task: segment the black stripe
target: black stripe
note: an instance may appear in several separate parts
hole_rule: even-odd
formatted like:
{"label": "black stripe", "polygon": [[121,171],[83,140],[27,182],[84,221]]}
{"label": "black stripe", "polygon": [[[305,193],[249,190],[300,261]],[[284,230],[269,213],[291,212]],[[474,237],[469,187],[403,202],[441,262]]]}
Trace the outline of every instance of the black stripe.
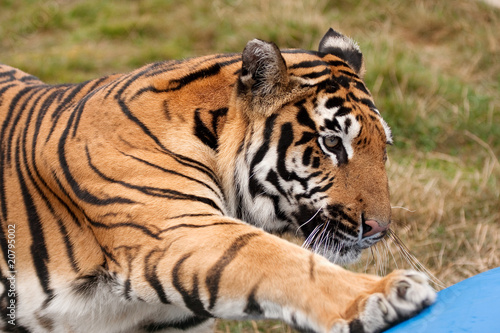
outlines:
{"label": "black stripe", "polygon": [[[75,222],[78,226],[78,227],[82,228],[83,226],[80,220],[70,207],[67,202],[57,195],[55,193],[50,187],[49,189],[50,191],[62,206],[66,209],[68,213],[71,217],[73,222]],[[85,216],[85,212],[81,211],[79,206],[71,196],[57,176],[57,175],[53,170],[52,173],[52,179],[54,179],[59,188],[59,189],[70,202],[78,211],[83,213]]]}
{"label": "black stripe", "polygon": [[174,153],[167,149],[165,149],[161,151],[167,154],[180,164],[184,165],[199,171],[204,174],[208,176],[217,186],[220,190],[222,187],[219,180],[217,175],[208,167],[200,162],[179,154]]}
{"label": "black stripe", "polygon": [[305,61],[294,64],[289,66],[289,69],[302,68],[322,67],[328,66],[328,63],[325,62],[321,60],[315,60],[313,61]]}
{"label": "black stripe", "polygon": [[176,70],[180,68],[184,68],[184,60],[167,60],[162,62],[158,62],[151,64],[148,72],[144,74],[144,77],[156,77],[159,75]]}
{"label": "black stripe", "polygon": [[[48,110],[55,102],[59,104],[56,105],[56,110],[61,107],[59,99],[65,94],[64,90],[53,89],[51,94],[45,99],[38,111],[38,118],[36,130],[36,136],[38,136],[38,132],[43,119],[48,111]],[[54,130],[57,123],[53,121],[48,135],[45,139],[45,143],[48,142]]]}
{"label": "black stripe", "polygon": [[[210,206],[216,209],[222,213],[222,209],[211,199],[191,194],[188,194],[174,190],[169,189],[159,188],[148,186],[142,186],[134,185],[127,183],[123,181],[116,180],[103,174],[92,162],[89,151],[86,145],[86,151],[87,161],[90,168],[100,177],[110,182],[114,183],[119,184],[127,188],[137,190],[147,195],[167,198],[175,200],[184,200],[197,201]],[[126,203],[136,203],[129,199],[115,197],[117,198],[105,199],[101,200],[115,200],[119,199]]]}
{"label": "black stripe", "polygon": [[171,113],[168,105],[168,101],[166,99],[162,101],[163,108],[163,112],[165,116],[165,118],[169,121],[171,121],[172,117],[171,118]]}
{"label": "black stripe", "polygon": [[346,62],[342,61],[338,60],[340,61],[328,61],[328,64],[332,66],[339,67],[345,67],[350,68],[350,67]]}
{"label": "black stripe", "polygon": [[[115,99],[120,99],[127,88],[139,78],[147,74],[151,71],[152,66],[146,66],[146,67],[134,74],[132,73],[119,78],[115,84],[108,88],[109,89],[107,93],[104,98],[107,98],[113,89],[114,90],[118,85],[118,84],[125,81],[125,83],[120,88],[115,95]],[[137,91],[128,101],[132,101],[136,98],[141,94],[143,90],[147,92],[150,86],[148,86]]]}
{"label": "black stripe", "polygon": [[[376,112],[373,110],[377,108],[375,107],[374,103],[371,100],[366,98],[362,98],[361,100],[360,98],[360,102],[365,105],[369,107],[370,109],[371,110],[376,113]],[[378,116],[378,113],[377,114]]]}
{"label": "black stripe", "polygon": [[[269,149],[270,140],[274,129],[274,125],[278,114],[274,114],[266,120],[262,145],[259,148],[253,158],[250,164],[250,175],[254,174],[254,169],[256,165],[262,161]],[[257,194],[255,186],[253,186],[254,190],[249,191],[253,197]],[[256,177],[251,177],[250,180],[252,180]]]}
{"label": "black stripe", "polygon": [[[124,75],[119,77],[112,82],[109,83],[106,88],[106,94],[104,95],[103,100],[107,99],[111,94],[116,87],[123,82],[127,80],[130,76],[131,75]],[[142,71],[137,75],[132,78],[132,80],[127,81],[127,83],[134,80],[134,78],[140,76],[145,71]],[[124,91],[120,91],[121,94]]]}
{"label": "black stripe", "polygon": [[307,181],[310,177],[302,178],[296,174],[296,172],[292,170],[291,173],[287,168],[286,164],[287,156],[287,151],[289,147],[293,144],[294,137],[293,132],[292,123],[289,122],[282,124],[280,137],[278,143],[277,151],[278,155],[277,160],[277,170],[280,177],[287,182],[292,181],[298,181],[305,190],[308,186]]}
{"label": "black stripe", "polygon": [[345,121],[344,125],[345,125],[344,131],[347,135],[348,134],[350,126],[351,126],[352,122],[350,118],[347,118]]}
{"label": "black stripe", "polygon": [[[81,116],[84,106],[79,103],[85,104],[90,96],[96,92],[95,89],[97,87],[104,81],[109,77],[105,77],[95,80],[88,81],[75,85],[71,85],[67,86],[65,90],[59,89],[58,90],[62,95],[56,96],[60,99],[65,92],[70,91],[70,93],[62,102],[58,99],[58,104],[56,108],[52,114],[52,126],[46,141],[49,140],[56,125],[58,121],[64,110],[68,109],[68,104],[73,101],[77,94],[81,92],[85,88],[89,86],[91,87],[87,90],[87,94],[81,99],[80,99],[75,111],[73,112],[78,112],[79,114],[76,120],[73,135],[74,136]],[[63,86],[54,86],[54,88],[59,88]],[[43,113],[47,112],[42,107]]]}
{"label": "black stripe", "polygon": [[206,126],[203,122],[200,117],[200,109],[196,109],[194,117],[194,133],[197,138],[203,143],[213,150],[217,150],[218,145],[218,141],[215,135]]}
{"label": "black stripe", "polygon": [[[10,164],[11,156],[11,150],[14,145],[13,143],[14,139],[14,133],[19,123],[20,118],[25,114],[24,111],[26,107],[27,103],[31,101],[31,97],[37,93],[41,88],[37,87],[38,88],[30,88],[21,90],[14,98],[10,104],[8,114],[6,119],[3,125],[1,136],[1,142],[7,145],[6,158],[6,162]],[[14,111],[20,101],[21,98],[25,96],[26,94],[26,99],[21,105],[18,112],[12,121],[12,125],[8,134],[7,139],[5,139],[4,128],[6,130],[11,117],[14,113]]]}
{"label": "black stripe", "polygon": [[16,155],[16,171],[18,175],[18,179],[25,208],[32,241],[30,249],[37,275],[43,290],[46,294],[48,299],[52,298],[53,292],[49,285],[50,281],[47,265],[49,259],[41,220],[38,214],[37,209],[22,173],[20,157],[21,149],[21,145],[18,139]]}
{"label": "black stripe", "polygon": [[303,78],[313,79],[321,77],[325,75],[329,75],[331,72],[329,68],[327,68],[322,71],[317,72],[313,72],[308,74],[301,75],[302,79]]}
{"label": "black stripe", "polygon": [[[202,185],[210,190],[215,194],[216,194],[221,201],[224,201],[224,199],[221,195],[221,193],[223,197],[223,192],[218,183],[217,181],[215,184],[218,187],[219,191],[217,191],[208,184],[195,178],[186,175],[176,171],[164,168],[155,164],[145,160],[132,155],[127,154],[120,151],[120,153],[124,155],[147,165],[167,173],[171,174],[184,178]],[[204,171],[202,170],[198,170],[202,172]]]}
{"label": "black stripe", "polygon": [[95,95],[97,91],[95,90],[94,90],[85,95],[82,99],[81,98],[77,104],[77,105],[73,111],[73,114],[77,114],[72,124],[73,130],[72,137],[75,137],[77,132],[81,117],[86,105],[86,104],[91,97]]}
{"label": "black stripe", "polygon": [[[66,250],[66,252],[67,256],[72,268],[75,272],[79,272],[80,268],[79,268],[77,260],[74,254],[72,241],[71,240],[68,232],[62,220],[58,218],[57,217],[57,222],[59,229],[60,234],[62,235]],[[50,207],[51,212],[55,217],[55,213],[51,205]]]}
{"label": "black stripe", "polygon": [[340,132],[341,131],[341,127],[340,124],[336,118],[335,117],[332,119],[325,119],[324,122],[325,123],[325,127],[336,132]]}
{"label": "black stripe", "polygon": [[346,76],[340,75],[341,76],[336,76],[333,78],[335,82],[342,86],[343,87],[347,89],[351,88],[350,87],[350,83],[352,80]]}
{"label": "black stripe", "polygon": [[[188,67],[187,64],[191,65],[192,63],[200,60],[200,58],[190,58],[192,59],[180,60],[169,60],[161,62],[157,62],[150,65],[149,71],[143,76],[148,77],[154,77],[160,74],[173,71],[180,68],[184,68]],[[217,60],[229,58],[236,58],[241,61],[241,54],[233,53],[223,53],[204,57],[201,63],[199,61],[196,65],[207,63],[212,61]]]}
{"label": "black stripe", "polygon": [[346,95],[346,100],[350,102],[354,101],[355,102],[360,102],[360,98],[358,98],[352,91],[350,92]]}
{"label": "black stripe", "polygon": [[349,333],[365,333],[364,327],[362,323],[359,319],[353,319],[349,324]]}
{"label": "black stripe", "polygon": [[[279,182],[279,179],[277,173],[272,170],[270,170],[267,175],[266,180],[267,182],[271,183],[284,198],[288,197],[286,192],[282,187]],[[277,212],[281,210],[277,207],[275,207],[275,212]],[[264,190],[263,193],[265,193]]]}
{"label": "black stripe", "polygon": [[107,264],[106,258],[107,258],[113,262],[116,266],[121,267],[121,264],[116,260],[114,255],[110,252],[106,246],[100,246],[101,252],[103,253],[104,257],[104,263],[101,265],[104,267],[108,267],[108,262]]}
{"label": "black stripe", "polygon": [[335,113],[335,117],[341,117],[346,115],[350,113],[351,113],[352,109],[348,107],[341,106],[337,112]]}
{"label": "black stripe", "polygon": [[311,198],[314,194],[319,193],[323,193],[333,186],[333,182],[329,182],[324,186],[317,186],[312,188],[311,190],[304,194],[295,196],[298,198]]}
{"label": "black stripe", "polygon": [[[264,195],[266,192],[263,186],[257,179],[257,177],[250,177],[249,179],[248,190],[251,196],[254,198],[258,195]],[[254,173],[249,173],[252,174]]]}
{"label": "black stripe", "polygon": [[51,117],[52,121],[52,127],[47,138],[46,137],[46,142],[49,140],[57,123],[63,112],[63,111],[67,109],[67,106],[76,96],[84,87],[84,84],[79,84],[74,86],[63,91],[63,94],[67,92],[67,91],[71,91],[70,92],[65,98],[62,102],[60,102],[52,113]]}
{"label": "black stripe", "polygon": [[297,146],[305,144],[313,140],[317,139],[317,135],[316,133],[308,132],[303,132],[302,137],[300,140],[295,143],[295,146]]}
{"label": "black stripe", "polygon": [[355,74],[355,73],[345,70],[340,69],[339,72],[340,73],[341,73],[347,76],[357,79],[359,79],[358,75]]}
{"label": "black stripe", "polygon": [[345,100],[344,98],[340,97],[331,97],[326,101],[325,106],[326,108],[330,109],[338,107],[340,107],[344,104]]}
{"label": "black stripe", "polygon": [[[7,83],[16,81],[16,79],[15,75],[17,71],[16,69],[5,72],[0,72],[0,84],[5,84]],[[16,86],[19,84],[15,84]]]}
{"label": "black stripe", "polygon": [[183,218],[188,217],[201,217],[214,216],[218,216],[218,215],[210,213],[194,213],[192,214],[184,214],[178,215],[171,217],[167,218],[170,220]]}
{"label": "black stripe", "polygon": [[159,261],[164,258],[165,250],[154,249],[146,255],[145,260],[145,278],[151,286],[156,292],[161,302],[165,304],[171,304],[167,297],[164,290],[160,280],[158,279],[157,269]]}
{"label": "black stripe", "polygon": [[199,291],[198,274],[190,275],[188,276],[192,276],[192,290],[188,291],[183,285],[181,281],[181,276],[180,272],[183,264],[193,253],[188,253],[183,256],[177,262],[172,271],[172,284],[181,295],[183,299],[186,306],[196,315],[204,317],[213,317],[204,307],[202,302],[200,298]]}
{"label": "black stripe", "polygon": [[[9,125],[13,116],[14,110],[22,96],[27,93],[32,89],[30,88],[24,88],[17,93],[11,101],[8,112],[4,120],[0,133],[0,141],[2,150],[0,154],[0,184],[5,184],[4,175],[5,170],[8,166],[6,164],[10,163],[11,156],[3,148],[5,144],[6,140],[5,136]],[[0,186],[0,203],[2,216],[5,221],[7,220],[6,190],[6,186]],[[7,148],[10,153],[11,150],[10,146],[13,143],[9,142],[7,144]]]}
{"label": "black stripe", "polygon": [[[134,100],[135,99],[144,93],[151,92],[157,94],[170,92],[179,90],[192,83],[198,80],[205,79],[212,76],[219,74],[222,68],[235,63],[241,61],[240,57],[230,60],[222,62],[217,62],[205,68],[200,69],[192,72],[180,78],[171,80],[168,83],[168,87],[165,89],[159,89],[155,87],[150,85],[140,89],[132,96],[130,100]],[[233,55],[228,55],[231,57]]]}
{"label": "black stripe", "polygon": [[227,66],[240,61],[240,57],[230,60],[223,62],[218,62],[206,68],[201,69],[191,73],[179,79],[174,80],[170,81],[170,85],[177,85],[167,90],[172,91],[178,90],[195,81],[208,78],[208,77],[217,75],[223,67]]}
{"label": "black stripe", "polygon": [[189,317],[185,319],[180,319],[177,321],[166,322],[160,323],[151,323],[143,326],[142,329],[149,333],[152,333],[165,330],[165,329],[169,329],[188,330],[195,327],[200,325],[206,322],[210,318],[203,317],[199,317],[195,316],[193,317]]}
{"label": "black stripe", "polygon": [[[130,277],[128,277],[125,282],[124,284],[123,295],[126,300],[129,301],[132,299],[131,292],[131,284]],[[129,268],[130,266],[130,261],[129,263]]]}
{"label": "black stripe", "polygon": [[316,155],[313,159],[312,168],[316,168],[315,169],[319,168],[320,164],[320,158],[317,156]]}
{"label": "black stripe", "polygon": [[258,233],[247,233],[236,238],[229,248],[224,253],[214,265],[209,269],[205,282],[207,286],[210,295],[209,300],[209,309],[213,309],[217,300],[219,291],[220,281],[222,275],[225,269],[237,256],[239,251],[245,246],[246,246],[251,239],[260,234]]}
{"label": "black stripe", "polygon": [[119,90],[114,97],[118,103],[122,111],[127,117],[141,128],[144,133],[152,139],[157,145],[163,149],[165,148],[158,138],[150,131],[148,127],[137,118],[128,107],[126,101],[122,96],[126,89],[141,76],[149,70],[148,68],[145,69],[130,77],[125,83]]}
{"label": "black stripe", "polygon": [[92,91],[101,85],[102,82],[106,81],[109,77],[110,76],[105,76],[98,79],[94,80],[92,80],[87,82],[88,84],[93,83],[88,90],[90,92]]}
{"label": "black stripe", "polygon": [[156,233],[150,230],[142,224],[141,223],[127,222],[119,222],[111,224],[107,224],[93,220],[87,217],[87,218],[92,226],[105,229],[124,228],[131,228],[136,229],[148,236],[154,238],[158,240],[163,239],[158,235],[157,231]]}
{"label": "black stripe", "polygon": [[364,92],[365,94],[370,95],[370,94],[364,83],[360,80],[355,82],[355,87],[360,90]]}
{"label": "black stripe", "polygon": [[314,133],[316,133],[316,125],[312,119],[311,119],[307,110],[304,106],[305,101],[301,101],[295,104],[295,105],[298,109],[299,107],[299,112],[297,114],[297,120],[300,124],[308,127],[313,130]]}
{"label": "black stripe", "polygon": [[340,204],[332,204],[327,206],[327,211],[330,217],[335,220],[340,219],[347,222],[352,226],[357,228],[358,224],[358,222],[345,213],[344,208],[344,206]]}
{"label": "black stripe", "polygon": [[308,146],[305,150],[302,157],[302,163],[304,166],[308,166],[311,162],[311,156],[313,151],[312,147]]}
{"label": "black stripe", "polygon": [[74,194],[81,200],[87,203],[100,206],[114,204],[130,204],[135,203],[134,201],[129,199],[118,196],[104,199],[98,197],[89,192],[85,189],[81,187],[80,183],[76,181],[70,171],[68,163],[66,159],[66,143],[71,126],[74,121],[75,113],[72,113],[69,120],[67,125],[59,141],[58,148],[59,164],[60,162],[61,169],[66,180],[70,186]]}
{"label": "black stripe", "polygon": [[258,287],[258,285],[254,286],[247,298],[247,303],[243,312],[253,317],[257,317],[261,316],[265,313],[256,299],[255,295]]}
{"label": "black stripe", "polygon": [[5,92],[11,88],[16,87],[18,86],[15,84],[9,84],[5,86],[0,89],[0,95],[4,94]]}
{"label": "black stripe", "polygon": [[[24,127],[25,133],[30,125],[30,121],[31,119],[37,104],[40,99],[50,93],[51,89],[42,89],[42,87],[37,87],[33,89],[31,94],[27,96],[25,101],[20,108],[20,110],[16,118],[13,122],[9,136],[8,143],[8,148],[7,155],[10,155],[10,149],[12,146],[11,142],[12,142],[16,128],[16,125],[21,128]],[[20,125],[19,121],[22,115],[26,115],[27,106],[29,102],[33,101],[33,97],[41,90],[41,94],[34,100],[33,104],[28,113],[28,117],[26,122],[24,126]],[[41,124],[34,124],[39,126]]]}
{"label": "black stripe", "polygon": [[288,149],[292,144],[294,139],[292,124],[290,123],[284,123],[281,127],[281,133],[279,138],[277,152],[278,150],[277,170],[281,178],[288,181],[291,179],[291,173],[287,170],[286,165],[286,153]]}
{"label": "black stripe", "polygon": [[[214,223],[196,225],[198,224],[181,224],[170,227],[166,229],[161,230],[160,234],[181,228],[191,228],[195,229],[223,225],[237,225],[240,223],[234,222],[216,222]],[[184,214],[187,215],[189,214]],[[201,215],[203,214],[198,214]]]}
{"label": "black stripe", "polygon": [[[42,82],[36,77],[31,75],[25,75],[19,79],[19,81],[24,82],[30,84],[38,84]],[[32,81],[37,81],[35,82],[30,82]]]}
{"label": "black stripe", "polygon": [[218,148],[218,133],[219,121],[223,121],[227,114],[228,110],[227,106],[223,108],[218,109],[214,110],[211,110],[210,112],[212,116],[212,131],[214,134],[217,140],[217,150]]}

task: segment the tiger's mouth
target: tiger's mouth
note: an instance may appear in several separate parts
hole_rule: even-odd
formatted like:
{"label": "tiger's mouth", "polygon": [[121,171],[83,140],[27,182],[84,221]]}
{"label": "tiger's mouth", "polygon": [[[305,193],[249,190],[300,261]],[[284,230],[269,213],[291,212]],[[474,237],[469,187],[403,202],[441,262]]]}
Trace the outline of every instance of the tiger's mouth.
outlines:
{"label": "tiger's mouth", "polygon": [[[367,242],[368,241],[358,242],[338,241],[335,237],[335,235],[329,235],[330,239],[325,237],[318,242],[313,242],[312,244],[308,244],[308,240],[304,241],[303,247],[307,248],[316,253],[326,258],[331,262],[340,265],[345,265],[359,261],[362,251],[376,244],[378,240]],[[385,232],[383,237],[382,235],[380,239],[384,238],[386,233]]]}
{"label": "tiger's mouth", "polygon": [[362,215],[354,226],[353,218],[343,219],[346,214],[339,214],[335,216],[326,216],[318,212],[299,227],[305,236],[305,240],[302,246],[326,258],[333,263],[343,265],[355,262],[359,260],[363,250],[373,246],[387,235],[387,230],[364,238],[363,234],[369,232],[369,226],[364,223],[364,218]]}

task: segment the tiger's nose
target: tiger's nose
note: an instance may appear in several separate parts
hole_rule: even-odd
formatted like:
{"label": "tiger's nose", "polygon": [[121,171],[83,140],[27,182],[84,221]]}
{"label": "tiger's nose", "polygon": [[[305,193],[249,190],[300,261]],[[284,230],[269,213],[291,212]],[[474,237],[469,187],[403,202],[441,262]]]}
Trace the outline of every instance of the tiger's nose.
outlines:
{"label": "tiger's nose", "polygon": [[389,224],[383,225],[374,220],[367,220],[363,222],[362,228],[363,232],[362,237],[365,238],[374,235],[378,233],[383,232],[389,228]]}

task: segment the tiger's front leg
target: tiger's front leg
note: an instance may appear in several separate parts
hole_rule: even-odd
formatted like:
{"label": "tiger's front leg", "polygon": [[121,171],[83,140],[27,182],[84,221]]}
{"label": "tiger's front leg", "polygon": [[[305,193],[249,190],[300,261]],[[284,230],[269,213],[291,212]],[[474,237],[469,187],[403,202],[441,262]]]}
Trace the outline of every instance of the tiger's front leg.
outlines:
{"label": "tiger's front leg", "polygon": [[[326,259],[260,230],[233,220],[219,218],[204,222],[204,227],[193,228],[193,224],[183,223],[171,231],[163,244],[151,247],[144,255],[144,263],[136,266],[131,276],[131,296],[150,303],[162,303],[166,305],[175,305],[189,313],[188,319],[183,319],[188,329],[199,329],[198,325],[205,325],[213,318],[236,319],[279,319],[302,331],[323,332],[378,332],[412,315],[434,301],[434,293],[423,276],[418,273],[405,271],[395,272],[384,278],[350,272],[330,263]],[[147,322],[142,322],[140,327],[170,327],[160,318],[152,318]]]}

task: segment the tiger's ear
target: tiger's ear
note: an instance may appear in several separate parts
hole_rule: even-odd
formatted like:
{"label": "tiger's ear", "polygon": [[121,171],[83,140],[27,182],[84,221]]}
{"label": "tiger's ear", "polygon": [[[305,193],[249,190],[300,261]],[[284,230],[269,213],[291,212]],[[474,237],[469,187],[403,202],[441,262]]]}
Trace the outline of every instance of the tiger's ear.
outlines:
{"label": "tiger's ear", "polygon": [[249,115],[258,114],[268,116],[275,112],[282,103],[283,99],[287,94],[289,78],[285,61],[282,56],[280,51],[275,44],[256,39],[248,42],[242,54],[242,66],[237,88],[238,98],[245,104],[244,107]]}
{"label": "tiger's ear", "polygon": [[353,70],[361,77],[363,77],[365,71],[364,66],[364,61],[363,56],[356,42],[345,36],[330,28],[320,41],[318,51],[321,53],[332,54],[346,61]]}

